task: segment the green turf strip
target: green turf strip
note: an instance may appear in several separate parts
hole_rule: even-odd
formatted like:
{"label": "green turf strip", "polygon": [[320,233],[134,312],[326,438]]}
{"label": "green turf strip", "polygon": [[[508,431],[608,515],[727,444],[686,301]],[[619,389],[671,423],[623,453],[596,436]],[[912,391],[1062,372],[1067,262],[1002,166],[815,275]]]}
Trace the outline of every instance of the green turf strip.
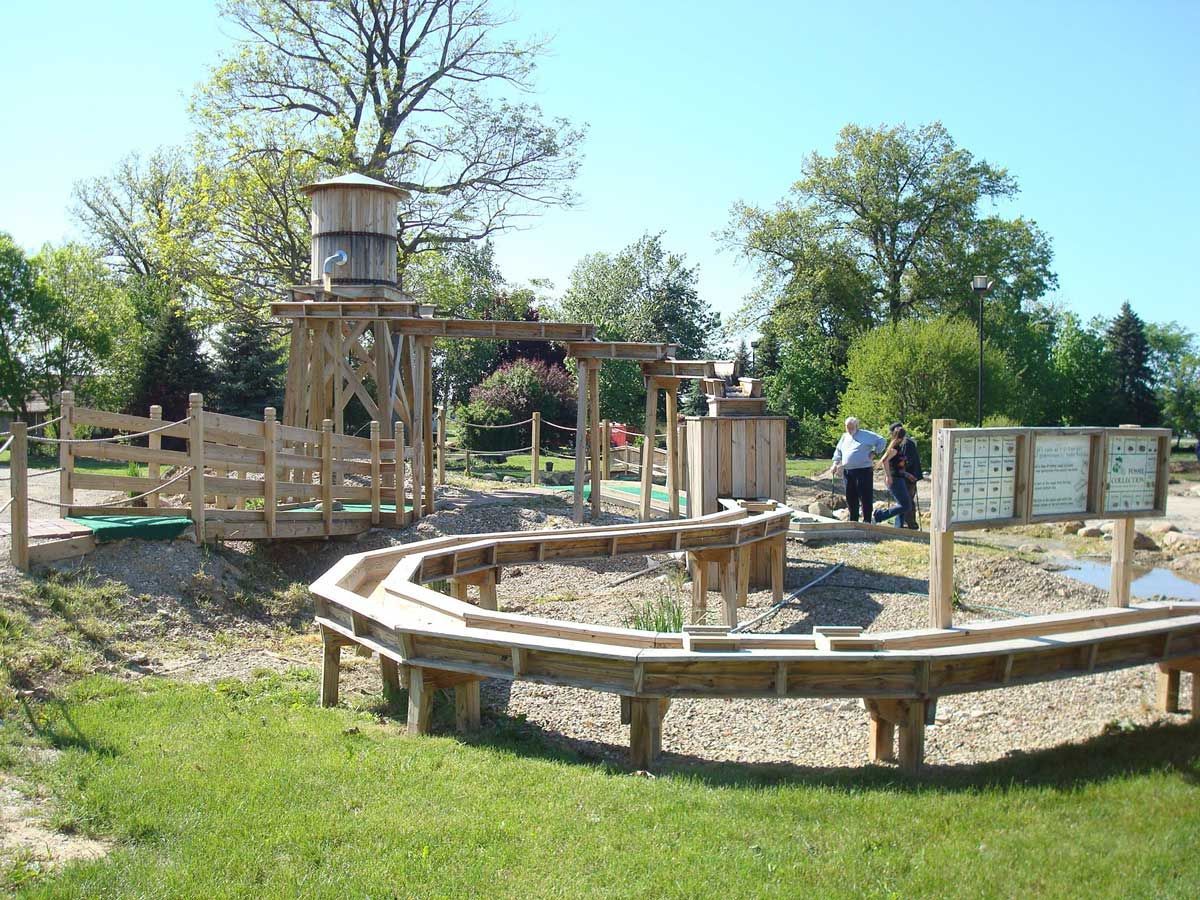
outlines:
{"label": "green turf strip", "polygon": [[135,538],[163,540],[172,540],[192,525],[191,519],[185,516],[142,516],[98,515],[96,516],[77,516],[67,517],[67,521],[87,527],[92,530],[97,541],[104,542]]}

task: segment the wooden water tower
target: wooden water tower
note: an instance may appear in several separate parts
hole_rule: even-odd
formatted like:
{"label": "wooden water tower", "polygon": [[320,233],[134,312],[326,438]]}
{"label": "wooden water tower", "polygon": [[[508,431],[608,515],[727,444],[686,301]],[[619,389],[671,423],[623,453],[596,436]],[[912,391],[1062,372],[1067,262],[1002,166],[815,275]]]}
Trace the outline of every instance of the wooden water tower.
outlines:
{"label": "wooden water tower", "polygon": [[290,287],[291,303],[274,306],[276,314],[291,319],[292,329],[283,423],[317,429],[325,419],[333,420],[335,432],[343,432],[346,407],[355,397],[370,418],[379,421],[384,438],[391,438],[395,415],[411,427],[411,390],[399,399],[400,387],[408,384],[411,366],[401,365],[406,350],[405,341],[393,335],[388,320],[416,315],[415,302],[397,289],[397,203],[410,195],[398,187],[358,174],[349,174],[303,187],[312,202],[311,227],[310,284]]}

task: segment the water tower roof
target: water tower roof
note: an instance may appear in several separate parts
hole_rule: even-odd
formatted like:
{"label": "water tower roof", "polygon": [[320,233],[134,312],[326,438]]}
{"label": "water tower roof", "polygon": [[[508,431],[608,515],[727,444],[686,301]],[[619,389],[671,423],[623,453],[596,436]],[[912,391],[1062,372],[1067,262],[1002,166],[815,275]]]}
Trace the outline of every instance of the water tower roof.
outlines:
{"label": "water tower roof", "polygon": [[350,173],[341,176],[307,185],[299,189],[306,194],[311,194],[315,191],[330,188],[372,189],[391,192],[398,199],[409,199],[410,193],[394,185],[357,173]]}

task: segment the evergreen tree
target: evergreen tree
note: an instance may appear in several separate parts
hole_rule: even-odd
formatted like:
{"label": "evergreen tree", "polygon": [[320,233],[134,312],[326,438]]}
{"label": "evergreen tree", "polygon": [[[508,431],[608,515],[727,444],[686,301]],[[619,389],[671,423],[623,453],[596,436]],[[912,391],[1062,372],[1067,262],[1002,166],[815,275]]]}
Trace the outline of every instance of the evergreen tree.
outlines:
{"label": "evergreen tree", "polygon": [[284,366],[280,348],[271,330],[254,316],[239,316],[224,326],[216,343],[216,406],[222,413],[249,418],[261,418],[264,407],[273,406],[282,412]]}
{"label": "evergreen tree", "polygon": [[768,325],[763,328],[761,336],[755,345],[754,362],[755,377],[766,378],[778,372],[780,368],[780,343],[772,328]]}
{"label": "evergreen tree", "polygon": [[1120,424],[1134,424],[1142,426],[1158,425],[1161,417],[1158,401],[1154,393],[1152,374],[1150,367],[1150,348],[1143,322],[1133,311],[1129,303],[1125,301],[1117,318],[1110,324],[1106,336],[1112,355],[1114,382],[1113,406],[1120,414]]}
{"label": "evergreen tree", "polygon": [[213,401],[208,397],[214,383],[211,366],[179,303],[171,303],[158,323],[146,349],[141,368],[135,381],[129,412],[139,415],[146,415],[151,405],[161,405],[165,420],[178,420],[187,416],[189,394],[195,392],[206,393],[206,405],[211,406]]}
{"label": "evergreen tree", "polygon": [[744,338],[738,346],[734,356],[735,370],[739,377],[753,377],[753,368],[751,362],[751,358],[748,346]]}

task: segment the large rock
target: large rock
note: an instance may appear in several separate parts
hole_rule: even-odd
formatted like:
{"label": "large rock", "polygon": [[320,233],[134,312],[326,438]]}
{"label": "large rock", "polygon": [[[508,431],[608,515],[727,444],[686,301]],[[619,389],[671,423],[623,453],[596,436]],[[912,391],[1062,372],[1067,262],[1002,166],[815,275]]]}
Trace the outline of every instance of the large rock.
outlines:
{"label": "large rock", "polygon": [[1115,528],[1115,522],[1111,520],[1102,523],[1099,530],[1105,535],[1111,535]]}
{"label": "large rock", "polygon": [[1141,532],[1135,532],[1133,545],[1135,550],[1144,550],[1157,552],[1160,549],[1158,545],[1148,534]]}
{"label": "large rock", "polygon": [[1168,520],[1159,520],[1153,522],[1147,526],[1146,531],[1151,534],[1158,535],[1165,535],[1168,533],[1178,533],[1179,529],[1176,524]]}
{"label": "large rock", "polygon": [[1104,536],[1104,532],[1100,527],[1092,526],[1088,526],[1081,529],[1077,532],[1077,536],[1088,538],[1099,538]]}
{"label": "large rock", "polygon": [[1200,576],[1200,552],[1182,555],[1171,562],[1171,569],[1195,576]]}
{"label": "large rock", "polygon": [[1064,534],[1077,534],[1086,528],[1086,523],[1082,521],[1071,521],[1062,523],[1061,527]]}
{"label": "large rock", "polygon": [[830,508],[823,503],[819,502],[812,502],[807,508],[808,513],[818,517],[828,518],[832,517],[832,512]]}

